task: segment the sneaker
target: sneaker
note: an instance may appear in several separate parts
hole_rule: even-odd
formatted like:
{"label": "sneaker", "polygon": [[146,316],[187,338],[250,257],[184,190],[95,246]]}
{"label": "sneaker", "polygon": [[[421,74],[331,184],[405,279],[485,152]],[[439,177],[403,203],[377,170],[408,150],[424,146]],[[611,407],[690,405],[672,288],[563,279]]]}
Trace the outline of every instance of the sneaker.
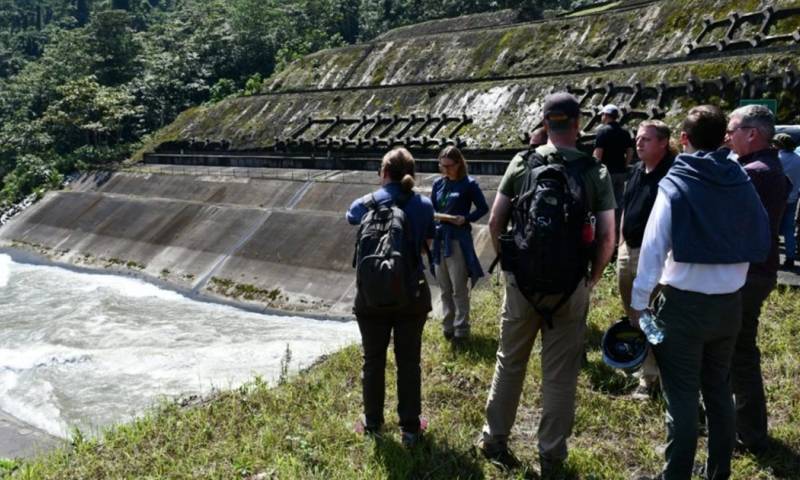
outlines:
{"label": "sneaker", "polygon": [[640,383],[632,393],[631,396],[634,400],[644,401],[657,399],[660,392],[660,388],[659,383],[655,383],[649,386],[642,383]]}
{"label": "sneaker", "polygon": [[360,435],[368,436],[376,438],[381,438],[382,436],[381,432],[382,428],[382,425],[367,425],[365,415],[361,414],[356,421],[353,428],[354,432]]}
{"label": "sneaker", "polygon": [[498,468],[504,471],[510,471],[519,468],[522,464],[505,443],[487,443],[482,436],[474,446],[481,454],[481,455]]}

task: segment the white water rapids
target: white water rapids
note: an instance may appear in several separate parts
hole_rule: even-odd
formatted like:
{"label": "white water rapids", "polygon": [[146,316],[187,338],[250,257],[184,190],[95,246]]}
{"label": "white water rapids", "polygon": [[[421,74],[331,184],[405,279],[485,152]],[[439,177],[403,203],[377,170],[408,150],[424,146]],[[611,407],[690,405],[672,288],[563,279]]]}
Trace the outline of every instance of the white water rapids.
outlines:
{"label": "white water rapids", "polygon": [[291,354],[290,369],[295,370],[308,365],[320,356],[357,340],[359,330],[354,322],[326,321],[250,313],[227,306],[198,302],[138,280],[118,276],[78,273],[58,267],[16,263],[9,256],[0,254],[0,410],[26,423],[60,437],[66,437],[74,426],[86,433],[93,433],[103,426],[126,421],[156,403],[160,398],[209,393],[214,388],[232,388],[258,375],[268,380],[276,380],[288,344]]}

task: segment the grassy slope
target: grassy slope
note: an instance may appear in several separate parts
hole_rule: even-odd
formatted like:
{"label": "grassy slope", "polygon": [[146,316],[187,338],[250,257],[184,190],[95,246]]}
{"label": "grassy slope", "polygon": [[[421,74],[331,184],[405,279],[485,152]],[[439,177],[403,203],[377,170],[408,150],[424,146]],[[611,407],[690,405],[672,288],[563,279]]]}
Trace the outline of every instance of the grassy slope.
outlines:
{"label": "grassy slope", "polygon": [[[18,466],[15,478],[289,478],[425,478],[524,478],[525,471],[506,476],[472,454],[471,446],[483,422],[482,412],[493,370],[501,287],[495,286],[477,292],[474,299],[474,336],[469,345],[455,352],[442,338],[435,320],[426,325],[423,352],[423,412],[431,420],[425,444],[410,452],[400,447],[398,434],[392,427],[381,442],[362,438],[351,431],[360,410],[360,353],[357,345],[344,349],[278,387],[270,388],[259,380],[186,409],[171,403],[132,423],[109,430],[101,441],[75,439],[73,453],[60,452]],[[568,465],[574,475],[584,479],[627,479],[638,473],[657,472],[662,459],[655,448],[663,443],[663,408],[658,402],[638,402],[628,398],[634,383],[603,365],[597,346],[603,327],[622,313],[613,280],[606,278],[595,292],[589,322],[589,365],[581,372],[577,416]],[[771,416],[771,433],[778,440],[765,457],[741,456],[734,459],[734,479],[796,478],[800,467],[800,397],[797,335],[800,330],[800,292],[783,290],[773,293],[762,319],[761,340]],[[536,468],[535,431],[539,413],[540,364],[537,354],[533,354],[511,445],[532,470]],[[390,363],[391,374],[387,376],[387,419],[395,418],[394,366]],[[705,440],[700,440],[698,460],[704,458]]]}

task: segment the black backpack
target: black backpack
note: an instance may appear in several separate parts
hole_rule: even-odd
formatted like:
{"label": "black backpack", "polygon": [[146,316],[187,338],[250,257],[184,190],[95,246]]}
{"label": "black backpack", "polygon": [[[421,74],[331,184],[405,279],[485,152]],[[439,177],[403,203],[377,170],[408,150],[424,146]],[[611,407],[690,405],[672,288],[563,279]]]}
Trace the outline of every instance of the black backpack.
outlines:
{"label": "black backpack", "polygon": [[[569,162],[561,161],[549,161],[533,150],[523,154],[528,168],[520,194],[511,200],[511,231],[500,236],[501,252],[500,256],[502,269],[513,273],[519,289],[552,329],[552,316],[568,299],[587,274],[587,267],[592,254],[593,238],[586,238],[585,229],[593,227],[594,220],[588,208],[587,194],[582,174],[595,164],[594,158],[586,156]],[[542,296],[562,293],[562,299],[549,309],[539,305]]]}
{"label": "black backpack", "polygon": [[[395,205],[380,205],[371,193],[362,200],[368,211],[362,219],[357,235],[353,262],[353,266],[356,270],[357,292],[356,304],[361,312],[375,314],[399,312],[408,307],[413,299],[418,281],[418,273],[417,255],[413,254],[412,241],[405,214],[401,208]],[[404,204],[409,198],[405,198],[400,200]]]}

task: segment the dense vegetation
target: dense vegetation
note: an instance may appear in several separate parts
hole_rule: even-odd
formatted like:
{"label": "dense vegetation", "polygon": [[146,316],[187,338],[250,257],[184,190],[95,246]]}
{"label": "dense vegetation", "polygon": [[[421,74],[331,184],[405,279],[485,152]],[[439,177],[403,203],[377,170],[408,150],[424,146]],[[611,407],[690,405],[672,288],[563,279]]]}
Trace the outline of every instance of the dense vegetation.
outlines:
{"label": "dense vegetation", "polygon": [[[0,462],[0,478],[5,471],[13,479],[203,478],[280,479],[513,479],[534,478],[538,464],[535,431],[541,411],[539,341],[534,348],[511,442],[524,463],[524,469],[506,475],[473,453],[472,446],[484,420],[483,410],[494,367],[502,289],[491,281],[473,297],[473,334],[469,342],[456,350],[443,339],[437,319],[427,322],[423,343],[423,412],[430,420],[425,442],[409,452],[400,445],[398,429],[390,422],[382,440],[366,439],[352,431],[361,407],[359,376],[361,362],[359,346],[352,346],[333,354],[309,370],[288,379],[283,373],[276,388],[258,380],[202,401],[168,403],[129,424],[114,427],[97,440],[73,432],[71,450],[63,450],[26,462]],[[664,409],[663,402],[633,400],[630,395],[637,382],[602,363],[599,345],[602,332],[622,311],[611,266],[593,294],[587,339],[588,363],[580,374],[576,420],[566,471],[556,479],[625,480],[657,472],[663,463]],[[782,287],[771,294],[761,318],[760,344],[770,415],[771,446],[763,455],[737,454],[734,459],[732,480],[772,480],[796,478],[800,467],[800,395],[797,333],[800,328],[800,292]],[[387,380],[386,419],[395,420],[396,392],[393,357],[390,352]],[[707,438],[701,438],[696,462],[704,462]]]}
{"label": "dense vegetation", "polygon": [[144,136],[170,122],[180,111],[203,102],[216,101],[233,94],[253,94],[260,90],[262,80],[295,58],[320,49],[367,40],[391,28],[425,20],[514,7],[535,15],[544,8],[565,8],[574,2],[565,0],[191,0],[0,0],[0,206],[17,200],[37,188],[59,184],[64,174],[76,168],[123,160]]}

